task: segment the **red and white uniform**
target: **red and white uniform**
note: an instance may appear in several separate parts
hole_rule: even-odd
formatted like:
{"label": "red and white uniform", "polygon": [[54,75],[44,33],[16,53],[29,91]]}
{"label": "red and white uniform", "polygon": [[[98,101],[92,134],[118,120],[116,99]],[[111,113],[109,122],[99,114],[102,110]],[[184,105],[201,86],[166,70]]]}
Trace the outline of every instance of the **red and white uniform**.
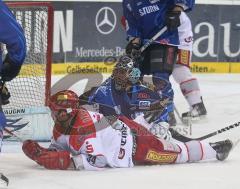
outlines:
{"label": "red and white uniform", "polygon": [[216,158],[216,153],[209,144],[197,141],[192,141],[187,143],[183,143],[178,141],[167,141],[157,138],[144,127],[135,122],[124,117],[122,117],[114,127],[108,124],[105,118],[99,113],[88,111],[82,108],[78,112],[74,123],[71,130],[64,130],[60,125],[55,125],[53,133],[53,139],[49,148],[52,149],[62,150],[71,152],[77,169],[96,170],[100,170],[106,167],[133,167],[134,164],[139,164],[143,165],[150,164],[181,163],[197,161],[205,159]]}
{"label": "red and white uniform", "polygon": [[55,125],[53,133],[53,139],[50,148],[54,148],[60,150],[70,151],[76,160],[77,158],[82,159],[83,167],[88,170],[96,170],[101,169],[107,166],[114,167],[133,167],[132,156],[133,138],[130,132],[130,128],[123,124],[121,129],[113,129],[106,120],[101,114],[95,112],[91,112],[81,108],[78,112],[74,123],[71,131],[67,134],[63,134],[63,128],[59,125]]}

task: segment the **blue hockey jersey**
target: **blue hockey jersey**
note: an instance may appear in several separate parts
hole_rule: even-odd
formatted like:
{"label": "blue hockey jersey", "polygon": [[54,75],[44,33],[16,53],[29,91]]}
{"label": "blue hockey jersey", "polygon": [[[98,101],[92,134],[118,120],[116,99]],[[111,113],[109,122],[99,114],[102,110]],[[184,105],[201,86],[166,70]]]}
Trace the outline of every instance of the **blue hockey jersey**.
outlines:
{"label": "blue hockey jersey", "polygon": [[[131,88],[128,92],[122,91],[117,91],[114,86],[113,80],[109,77],[89,98],[89,103],[99,103],[99,112],[106,116],[111,115],[123,115],[131,119],[135,119],[137,115],[138,115],[146,111],[150,110],[151,105],[155,102],[160,100],[161,98],[158,93],[143,85],[136,85]],[[157,122],[164,121],[168,122],[168,111],[166,106],[161,114],[155,121]]]}
{"label": "blue hockey jersey", "polygon": [[[166,12],[173,9],[176,4],[184,8],[185,11],[191,11],[195,3],[195,0],[123,0],[122,7],[123,5],[123,14],[126,19],[126,27],[128,38],[136,37],[140,38],[143,44],[148,40],[152,38],[159,30],[165,26],[165,18]],[[167,31],[154,42],[173,45],[179,45],[179,41],[178,30],[171,32]]]}
{"label": "blue hockey jersey", "polygon": [[[13,61],[13,63],[20,65],[22,64],[25,58],[26,54],[26,41],[22,27],[19,24],[16,20],[15,17],[6,5],[0,0],[0,43],[6,44],[6,46],[8,53],[9,58]],[[2,59],[1,57],[0,59],[0,67],[2,64]],[[1,56],[2,58],[2,53],[1,51]]]}

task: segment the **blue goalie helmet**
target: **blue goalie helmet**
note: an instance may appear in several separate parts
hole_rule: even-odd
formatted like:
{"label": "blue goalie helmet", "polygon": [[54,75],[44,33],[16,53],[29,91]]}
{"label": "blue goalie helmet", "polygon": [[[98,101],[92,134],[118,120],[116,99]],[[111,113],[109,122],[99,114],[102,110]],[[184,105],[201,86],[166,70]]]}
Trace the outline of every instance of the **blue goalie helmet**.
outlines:
{"label": "blue goalie helmet", "polygon": [[113,79],[115,84],[115,88],[118,90],[125,90],[127,86],[131,86],[137,83],[138,82],[141,75],[139,68],[137,68],[136,64],[133,60],[132,58],[127,55],[123,55],[125,56],[121,56],[118,61],[113,70],[112,79]]}

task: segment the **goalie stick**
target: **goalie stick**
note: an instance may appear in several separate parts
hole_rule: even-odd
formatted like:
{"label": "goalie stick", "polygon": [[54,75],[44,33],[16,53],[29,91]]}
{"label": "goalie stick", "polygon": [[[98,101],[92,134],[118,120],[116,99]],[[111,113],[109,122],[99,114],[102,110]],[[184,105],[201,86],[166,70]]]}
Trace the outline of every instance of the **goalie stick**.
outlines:
{"label": "goalie stick", "polygon": [[240,122],[237,122],[233,124],[218,130],[208,134],[201,137],[195,138],[190,138],[183,135],[174,130],[175,129],[170,128],[170,132],[171,132],[173,138],[182,142],[188,142],[192,140],[204,140],[206,139],[214,136],[220,134],[229,130],[240,126]]}

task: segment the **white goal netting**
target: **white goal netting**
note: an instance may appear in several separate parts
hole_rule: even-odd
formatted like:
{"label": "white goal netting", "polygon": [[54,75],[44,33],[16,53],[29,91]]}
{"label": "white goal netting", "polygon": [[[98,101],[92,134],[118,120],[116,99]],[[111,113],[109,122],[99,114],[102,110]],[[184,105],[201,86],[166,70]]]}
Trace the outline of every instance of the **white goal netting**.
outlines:
{"label": "white goal netting", "polygon": [[[28,3],[18,2],[16,3],[8,3],[9,8],[11,9],[17,20],[20,23],[24,30],[27,43],[27,55],[23,65],[19,76],[10,82],[7,82],[7,86],[11,95],[10,102],[11,103],[3,107],[5,108],[20,108],[37,107],[46,105],[50,94],[51,76],[51,63],[52,41],[52,26],[53,14],[52,7],[47,3]],[[6,55],[6,47],[4,51]]]}

